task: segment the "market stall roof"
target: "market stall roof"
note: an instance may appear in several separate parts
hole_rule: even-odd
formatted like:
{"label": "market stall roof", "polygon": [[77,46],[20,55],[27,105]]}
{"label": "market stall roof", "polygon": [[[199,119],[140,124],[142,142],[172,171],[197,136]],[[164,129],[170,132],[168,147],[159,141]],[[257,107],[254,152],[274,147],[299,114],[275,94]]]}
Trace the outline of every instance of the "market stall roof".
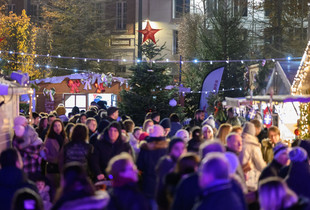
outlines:
{"label": "market stall roof", "polygon": [[[272,101],[279,102],[300,102],[305,103],[310,102],[310,95],[274,95],[272,99]],[[270,100],[270,95],[257,95],[252,97],[253,101],[262,101],[269,102]],[[247,100],[251,100],[251,96],[247,96],[246,98]]]}
{"label": "market stall roof", "polygon": [[[90,76],[94,78],[101,78],[102,74],[96,73],[76,73],[74,74],[61,76],[57,76],[41,79],[37,79],[30,82],[37,84],[38,84],[42,82],[45,83],[52,83],[57,84],[55,83],[60,83],[67,78],[71,79],[69,80],[78,79],[88,79]],[[122,84],[127,82],[128,80],[128,79],[120,77],[113,77],[113,81],[115,82],[119,82]]]}
{"label": "market stall roof", "polygon": [[17,95],[28,94],[33,93],[33,90],[28,86],[27,85],[23,86],[18,83],[15,81],[10,81],[4,78],[5,77],[0,77],[0,95]]}
{"label": "market stall roof", "polygon": [[267,85],[266,90],[267,93],[271,93],[271,89],[276,95],[286,95],[291,94],[291,87],[299,65],[300,61],[277,61],[268,81]]}
{"label": "market stall roof", "polygon": [[310,41],[309,41],[306,48],[303,56],[293,82],[291,87],[293,96],[294,95],[300,94],[309,94],[310,86],[310,82],[309,84],[310,78],[310,73],[309,75],[310,67]]}

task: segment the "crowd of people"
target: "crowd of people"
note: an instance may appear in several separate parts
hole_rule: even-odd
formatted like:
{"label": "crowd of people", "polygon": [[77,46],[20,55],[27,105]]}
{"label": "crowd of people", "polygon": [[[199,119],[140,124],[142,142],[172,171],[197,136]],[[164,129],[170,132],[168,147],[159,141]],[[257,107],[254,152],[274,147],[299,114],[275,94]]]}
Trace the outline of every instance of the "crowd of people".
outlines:
{"label": "crowd of people", "polygon": [[189,123],[181,123],[178,113],[172,113],[169,118],[161,119],[160,113],[156,112],[147,113],[143,125],[138,127],[128,115],[119,116],[119,111],[117,107],[102,108],[94,102],[86,112],[75,106],[67,116],[65,107],[60,104],[52,113],[33,113],[31,120],[21,115],[14,119],[14,135],[11,147],[0,153],[0,209],[8,209],[63,210],[67,209],[148,210],[164,210],[245,209],[279,210],[310,209],[310,170],[309,165],[310,141],[305,140],[285,141],[280,138],[280,131],[275,125],[267,129],[263,126],[261,115],[257,113],[254,119],[247,121],[235,115],[232,109],[227,110],[228,121],[220,123],[211,115],[206,118],[204,110],[196,110],[194,117]]}

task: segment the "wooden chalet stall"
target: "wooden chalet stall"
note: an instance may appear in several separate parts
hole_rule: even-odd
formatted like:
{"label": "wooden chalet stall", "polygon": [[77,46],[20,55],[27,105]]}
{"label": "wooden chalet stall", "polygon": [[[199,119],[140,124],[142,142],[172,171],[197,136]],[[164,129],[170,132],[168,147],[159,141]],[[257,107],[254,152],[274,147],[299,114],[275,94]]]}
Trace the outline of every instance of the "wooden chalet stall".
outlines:
{"label": "wooden chalet stall", "polygon": [[[7,80],[3,76],[0,79],[0,97],[1,95],[0,104],[0,153],[7,148],[10,147],[12,136],[13,138],[13,129],[14,121],[15,117],[19,116],[19,108],[20,96],[24,94],[29,94],[30,98],[34,91],[27,85],[20,85],[19,83]],[[30,106],[32,106],[32,101],[30,100]]]}
{"label": "wooden chalet stall", "polygon": [[119,77],[113,77],[111,74],[109,75],[94,73],[81,73],[77,74],[74,74],[63,76],[54,77],[32,81],[30,82],[34,83],[39,86],[39,90],[36,93],[37,98],[36,109],[37,112],[49,112],[54,110],[60,103],[64,104],[68,114],[74,106],[78,106],[82,110],[87,110],[90,105],[92,101],[100,101],[98,100],[107,101],[107,106],[115,106],[118,99],[120,91],[124,89],[128,90],[129,88],[127,79]]}

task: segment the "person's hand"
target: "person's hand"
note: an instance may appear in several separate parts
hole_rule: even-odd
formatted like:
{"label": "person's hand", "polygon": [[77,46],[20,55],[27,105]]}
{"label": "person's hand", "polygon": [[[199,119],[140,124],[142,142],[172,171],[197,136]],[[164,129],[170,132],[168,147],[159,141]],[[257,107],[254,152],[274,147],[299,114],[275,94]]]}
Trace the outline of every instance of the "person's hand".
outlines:
{"label": "person's hand", "polygon": [[249,162],[243,165],[242,168],[244,172],[245,173],[246,173],[252,169],[250,162],[249,160]]}
{"label": "person's hand", "polygon": [[98,181],[103,180],[105,179],[105,178],[104,174],[100,174],[97,176],[97,180],[100,180]]}

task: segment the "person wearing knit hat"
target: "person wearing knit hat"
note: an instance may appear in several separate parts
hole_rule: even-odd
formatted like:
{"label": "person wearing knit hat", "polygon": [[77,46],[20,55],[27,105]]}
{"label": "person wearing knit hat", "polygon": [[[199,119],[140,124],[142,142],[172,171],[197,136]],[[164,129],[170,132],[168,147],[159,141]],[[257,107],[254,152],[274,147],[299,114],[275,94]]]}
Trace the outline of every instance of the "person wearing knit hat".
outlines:
{"label": "person wearing knit hat", "polygon": [[254,124],[249,122],[246,122],[243,127],[243,133],[245,133],[250,135],[255,136],[255,132],[256,132]]}
{"label": "person wearing knit hat", "polygon": [[140,152],[137,161],[137,165],[138,169],[142,172],[142,190],[145,195],[151,200],[155,203],[156,181],[156,173],[155,168],[160,158],[167,154],[168,146],[168,142],[164,134],[164,128],[160,125],[155,125],[149,128],[149,132],[150,136],[146,138],[146,141],[142,141],[140,145]]}
{"label": "person wearing knit hat", "polygon": [[213,130],[216,126],[215,121],[213,116],[212,115],[210,116],[205,120],[202,122],[202,126],[207,125],[211,126]]}
{"label": "person wearing knit hat", "polygon": [[266,162],[264,160],[262,155],[261,146],[256,136],[255,135],[255,125],[249,122],[246,122],[244,126],[243,132],[242,135],[242,142],[243,146],[242,151],[240,154],[240,161],[247,177],[248,177],[246,184],[249,190],[254,191],[257,189],[258,184],[258,180],[261,173],[266,166]]}
{"label": "person wearing knit hat", "polygon": [[59,120],[60,118],[62,122],[68,122],[68,117],[64,114],[66,114],[66,110],[64,106],[58,106],[56,109],[56,113],[57,113]]}
{"label": "person wearing knit hat", "polygon": [[164,136],[167,136],[169,133],[171,129],[171,122],[169,118],[164,118],[164,120],[163,118],[159,124],[164,128]]}
{"label": "person wearing knit hat", "polygon": [[289,159],[293,162],[305,162],[307,159],[308,155],[306,150],[300,147],[294,147],[294,149],[293,147],[289,153]]}
{"label": "person wearing knit hat", "polygon": [[98,135],[98,139],[94,145],[94,152],[91,158],[91,163],[90,165],[93,173],[98,181],[107,178],[106,168],[110,159],[115,156],[123,152],[126,152],[132,155],[132,149],[129,143],[122,140],[122,135],[121,126],[119,122],[113,121],[108,126],[103,132]]}
{"label": "person wearing knit hat", "polygon": [[281,142],[278,142],[273,149],[274,154],[274,158],[273,159],[266,167],[262,172],[259,178],[259,180],[262,180],[271,177],[276,176],[280,176],[280,173],[281,169],[289,164],[289,149],[287,145]]}
{"label": "person wearing knit hat", "polygon": [[298,196],[302,196],[308,198],[306,199],[310,199],[310,166],[308,160],[308,156],[306,150],[298,146],[294,147],[289,153],[289,157],[291,161],[291,163],[289,167],[288,174],[286,177],[286,182],[290,189],[294,191]]}
{"label": "person wearing knit hat", "polygon": [[163,209],[167,209],[168,205],[167,206],[168,202],[167,197],[165,193],[165,187],[164,189],[165,182],[165,178],[166,176],[175,166],[179,157],[186,152],[186,146],[184,141],[180,138],[173,137],[169,143],[168,150],[168,154],[164,156],[159,160],[157,165],[155,169],[156,170],[157,180],[156,187],[157,197],[156,195],[158,205]]}
{"label": "person wearing knit hat", "polygon": [[117,120],[119,116],[119,109],[116,107],[109,107],[107,110],[107,114],[108,118],[107,116],[108,121],[112,122],[113,121],[117,121]]}

